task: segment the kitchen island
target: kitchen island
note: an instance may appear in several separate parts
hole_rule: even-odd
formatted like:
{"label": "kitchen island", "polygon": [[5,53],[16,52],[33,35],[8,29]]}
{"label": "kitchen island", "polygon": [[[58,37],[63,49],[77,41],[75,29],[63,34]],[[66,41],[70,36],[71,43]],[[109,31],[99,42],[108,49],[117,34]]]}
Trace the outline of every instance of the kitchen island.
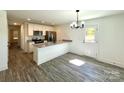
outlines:
{"label": "kitchen island", "polygon": [[71,42],[60,41],[58,41],[54,43],[52,42],[38,44],[34,44],[33,47],[33,59],[37,64],[38,65],[39,65],[53,59],[66,53],[69,52],[69,43]]}

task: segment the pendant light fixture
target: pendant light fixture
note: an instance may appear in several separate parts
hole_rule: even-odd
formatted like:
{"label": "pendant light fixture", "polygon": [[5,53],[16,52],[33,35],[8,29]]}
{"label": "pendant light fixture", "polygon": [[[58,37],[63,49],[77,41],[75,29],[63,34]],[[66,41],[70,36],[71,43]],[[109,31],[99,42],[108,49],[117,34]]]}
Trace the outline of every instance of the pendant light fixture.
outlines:
{"label": "pendant light fixture", "polygon": [[78,15],[79,11],[80,10],[76,10],[77,15],[77,19],[76,22],[71,22],[73,23],[69,26],[73,29],[84,28],[85,24],[84,26],[84,22],[79,22],[79,13]]}

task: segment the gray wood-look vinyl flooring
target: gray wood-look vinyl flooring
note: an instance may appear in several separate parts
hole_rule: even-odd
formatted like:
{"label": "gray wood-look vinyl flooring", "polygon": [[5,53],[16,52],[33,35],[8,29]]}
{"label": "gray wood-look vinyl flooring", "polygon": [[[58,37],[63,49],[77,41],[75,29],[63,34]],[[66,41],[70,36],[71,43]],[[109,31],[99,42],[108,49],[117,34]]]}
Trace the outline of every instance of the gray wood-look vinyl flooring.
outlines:
{"label": "gray wood-look vinyl flooring", "polygon": [[[9,57],[8,70],[2,71],[0,73],[0,81],[3,82],[119,82],[124,81],[124,69],[120,68],[116,66],[111,65],[97,61],[95,59],[85,56],[81,56],[70,53],[65,54],[47,62],[37,66],[35,62],[33,62],[33,54],[28,54],[24,53],[21,49],[17,48],[11,48],[9,52]],[[70,60],[75,60],[75,59],[85,63],[80,66],[78,66],[74,64],[70,63]]]}

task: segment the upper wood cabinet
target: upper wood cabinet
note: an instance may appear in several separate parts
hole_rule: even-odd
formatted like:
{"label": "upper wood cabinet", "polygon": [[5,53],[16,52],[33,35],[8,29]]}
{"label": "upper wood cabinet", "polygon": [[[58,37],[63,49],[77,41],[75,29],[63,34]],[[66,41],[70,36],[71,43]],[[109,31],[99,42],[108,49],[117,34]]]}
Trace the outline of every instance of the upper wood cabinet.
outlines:
{"label": "upper wood cabinet", "polygon": [[51,26],[44,26],[44,30],[47,31],[54,31],[54,28]]}
{"label": "upper wood cabinet", "polygon": [[43,25],[38,25],[39,29],[39,31],[43,31]]}
{"label": "upper wood cabinet", "polygon": [[54,27],[50,26],[48,26],[49,31],[54,31]]}
{"label": "upper wood cabinet", "polygon": [[28,24],[28,34],[29,36],[33,36],[34,24]]}
{"label": "upper wood cabinet", "polygon": [[34,24],[34,30],[39,31],[39,25],[38,24]]}
{"label": "upper wood cabinet", "polygon": [[48,31],[54,31],[54,27],[50,26],[42,25],[29,23],[28,26],[28,34],[29,36],[33,36],[33,31],[43,31],[43,35],[45,35],[45,32]]}

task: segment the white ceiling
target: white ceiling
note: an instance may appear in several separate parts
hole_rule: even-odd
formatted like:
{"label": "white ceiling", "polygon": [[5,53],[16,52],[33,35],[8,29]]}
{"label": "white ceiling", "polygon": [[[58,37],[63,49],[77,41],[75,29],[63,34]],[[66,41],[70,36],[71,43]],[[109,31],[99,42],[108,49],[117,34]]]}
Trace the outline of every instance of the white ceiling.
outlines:
{"label": "white ceiling", "polygon": [[[10,24],[15,22],[18,23],[24,23],[22,22],[27,21],[27,18],[29,18],[32,20],[29,22],[39,23],[43,24],[42,21],[44,21],[44,24],[51,25],[57,25],[64,24],[75,21],[76,19],[76,14],[75,10],[7,10],[8,19]],[[79,20],[86,20],[96,18],[107,16],[111,15],[116,14],[124,13],[124,11],[122,10],[87,10],[83,11],[85,10],[80,10],[79,15]]]}

